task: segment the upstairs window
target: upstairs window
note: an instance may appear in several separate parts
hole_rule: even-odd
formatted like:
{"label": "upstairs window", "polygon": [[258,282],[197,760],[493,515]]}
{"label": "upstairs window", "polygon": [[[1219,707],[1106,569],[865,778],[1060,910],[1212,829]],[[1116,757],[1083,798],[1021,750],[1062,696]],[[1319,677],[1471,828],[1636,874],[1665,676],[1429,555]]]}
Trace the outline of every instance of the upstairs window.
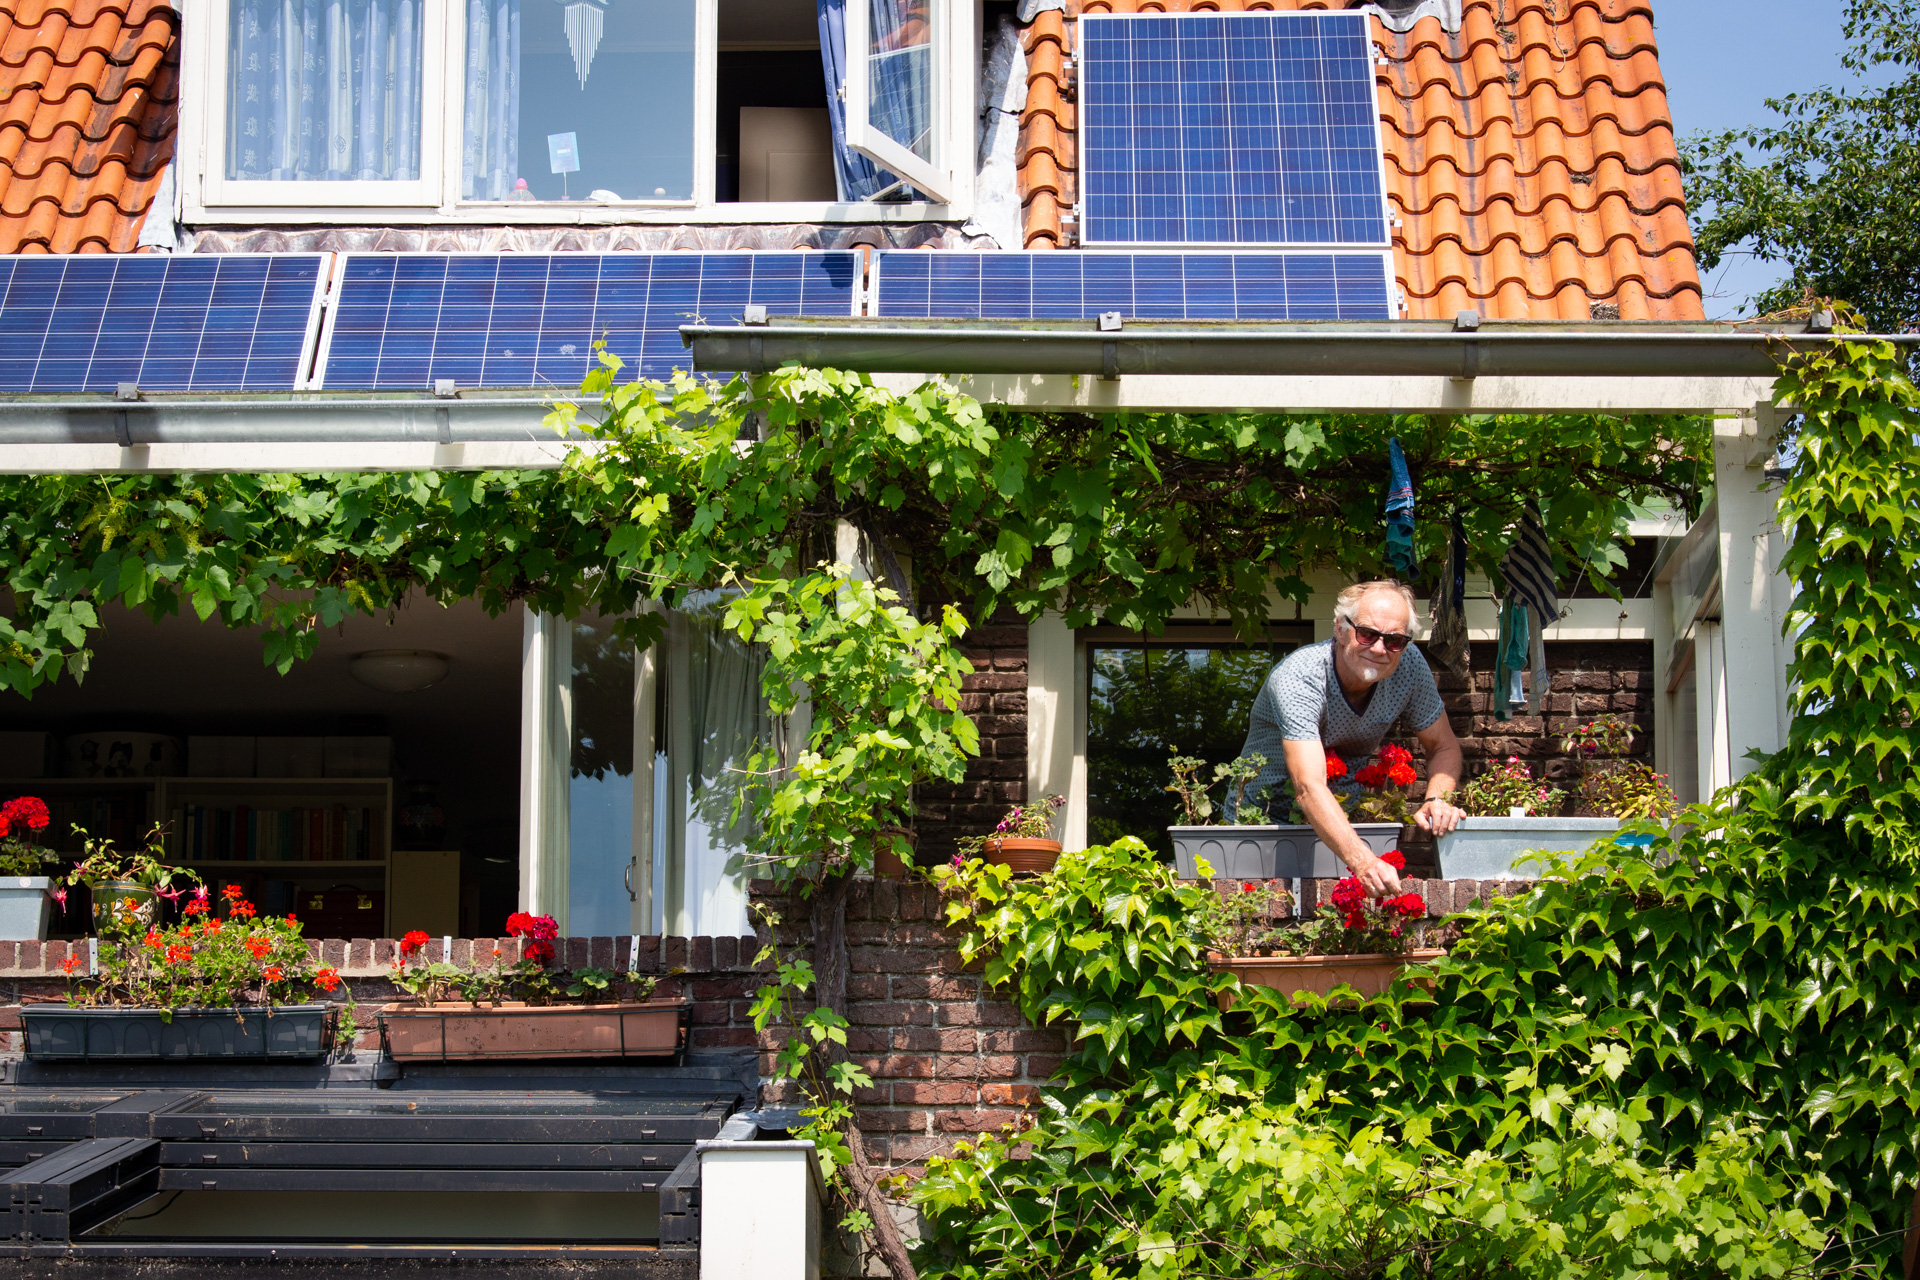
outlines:
{"label": "upstairs window", "polygon": [[551,215],[519,206],[662,209],[756,203],[791,206],[761,215],[782,220],[829,216],[832,204],[867,205],[846,215],[871,218],[874,204],[952,204],[971,189],[975,14],[960,0],[477,0],[214,0],[217,16],[191,54],[214,73],[193,79],[216,89],[188,109],[204,122],[207,162],[188,198],[192,208],[408,207],[452,217],[464,206],[497,208],[479,216],[533,222]]}

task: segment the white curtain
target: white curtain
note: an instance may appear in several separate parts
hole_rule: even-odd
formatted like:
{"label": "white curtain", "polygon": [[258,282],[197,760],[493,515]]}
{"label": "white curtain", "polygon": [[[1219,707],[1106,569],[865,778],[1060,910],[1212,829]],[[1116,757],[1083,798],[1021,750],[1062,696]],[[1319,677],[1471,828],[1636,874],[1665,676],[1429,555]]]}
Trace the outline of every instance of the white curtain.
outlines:
{"label": "white curtain", "polygon": [[739,936],[750,932],[745,883],[752,875],[744,860],[752,830],[748,815],[731,821],[732,805],[748,779],[742,771],[757,746],[771,741],[771,726],[760,691],[761,659],[746,645],[720,628],[717,606],[673,615],[667,636],[666,783],[661,787],[672,805],[669,814],[656,814],[656,826],[664,829],[664,926],[667,933],[689,936]]}
{"label": "white curtain", "polygon": [[468,0],[463,135],[463,198],[474,200],[504,200],[510,198],[518,171],[521,20],[521,0]]}
{"label": "white curtain", "polygon": [[421,0],[233,0],[231,11],[226,172],[230,180],[417,180],[421,171]]}

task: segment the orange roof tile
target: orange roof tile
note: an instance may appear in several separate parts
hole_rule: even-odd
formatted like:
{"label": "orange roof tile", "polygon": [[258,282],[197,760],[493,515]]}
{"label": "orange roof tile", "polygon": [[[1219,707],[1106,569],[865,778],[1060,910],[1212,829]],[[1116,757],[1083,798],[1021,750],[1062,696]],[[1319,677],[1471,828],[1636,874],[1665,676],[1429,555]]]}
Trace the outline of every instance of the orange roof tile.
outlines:
{"label": "orange roof tile", "polygon": [[178,12],[159,0],[0,0],[0,252],[132,251],[173,153],[178,78]]}
{"label": "orange roof tile", "polygon": [[[1621,320],[1700,320],[1705,314],[1648,0],[1462,0],[1461,31],[1448,33],[1431,17],[1401,35],[1373,22],[1373,38],[1386,57],[1377,78],[1387,154],[1387,193],[1402,224],[1395,229],[1396,266],[1411,318],[1446,318],[1472,307],[1493,318],[1588,319],[1592,303],[1617,303]],[[1029,94],[1018,155],[1028,248],[1059,248],[1076,198],[1076,114],[1065,67],[1077,14],[1339,8],[1332,0],[1067,0],[1070,13],[1043,12],[1025,32]]]}

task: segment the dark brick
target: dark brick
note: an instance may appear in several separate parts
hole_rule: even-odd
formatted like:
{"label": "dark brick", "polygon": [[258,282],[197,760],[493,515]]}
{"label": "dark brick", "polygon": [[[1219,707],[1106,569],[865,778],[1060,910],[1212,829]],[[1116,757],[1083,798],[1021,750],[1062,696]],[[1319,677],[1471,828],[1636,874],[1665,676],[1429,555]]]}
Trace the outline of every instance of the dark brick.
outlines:
{"label": "dark brick", "polygon": [[1040,1091],[1037,1086],[1025,1084],[987,1083],[980,1087],[980,1101],[990,1105],[1007,1105],[1029,1108],[1039,1106]]}
{"label": "dark brick", "polygon": [[996,1133],[1004,1126],[1013,1125],[1018,1126],[1025,1118],[1024,1113],[1008,1109],[939,1112],[935,1118],[937,1127],[943,1132],[976,1133]]}
{"label": "dark brick", "polygon": [[1017,1078],[1020,1073],[1018,1060],[1010,1056],[995,1056],[980,1055],[973,1056],[941,1058],[933,1073],[939,1079],[1005,1080]]}
{"label": "dark brick", "polygon": [[712,941],[713,950],[712,969],[716,972],[730,972],[738,966],[740,954],[740,939],[729,936],[716,936]]}
{"label": "dark brick", "polygon": [[931,1026],[933,1018],[932,1007],[924,1003],[883,1001],[866,1002],[848,1001],[847,1019],[855,1025],[889,1027],[908,1025]]}
{"label": "dark brick", "polygon": [[663,969],[668,972],[684,971],[688,966],[688,939],[677,937],[663,938],[662,955]]}
{"label": "dark brick", "polygon": [[981,1034],[980,1050],[990,1053],[1000,1053],[1038,1051],[1059,1052],[1063,1047],[1063,1035],[1055,1030],[1023,1027],[1015,1030],[989,1031]]}

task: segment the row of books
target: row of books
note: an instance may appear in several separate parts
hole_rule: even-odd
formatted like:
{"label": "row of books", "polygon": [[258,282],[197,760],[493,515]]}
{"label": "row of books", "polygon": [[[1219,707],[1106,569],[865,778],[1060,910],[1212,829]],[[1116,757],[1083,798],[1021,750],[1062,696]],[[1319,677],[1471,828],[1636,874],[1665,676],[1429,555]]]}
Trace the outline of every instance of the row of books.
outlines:
{"label": "row of books", "polygon": [[385,858],[385,833],[378,808],[341,805],[280,808],[261,808],[241,804],[229,806],[186,805],[173,811],[176,855],[184,861],[375,861]]}

